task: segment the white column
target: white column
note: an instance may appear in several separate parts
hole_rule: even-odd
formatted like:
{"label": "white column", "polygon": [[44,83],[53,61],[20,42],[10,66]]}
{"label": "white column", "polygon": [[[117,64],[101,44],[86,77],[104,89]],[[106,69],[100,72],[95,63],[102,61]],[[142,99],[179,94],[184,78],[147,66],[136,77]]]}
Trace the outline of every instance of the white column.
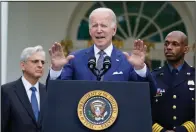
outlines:
{"label": "white column", "polygon": [[8,2],[1,2],[1,85],[6,83],[7,75],[7,48],[8,32]]}
{"label": "white column", "polygon": [[[196,23],[195,25],[196,21],[196,0],[194,3],[194,14],[193,12],[194,16],[193,14],[194,18],[193,21],[194,31],[194,35],[195,37],[196,35]],[[193,66],[196,67],[196,54],[194,51],[194,56],[193,60],[194,58],[193,62]],[[195,43],[196,45],[196,36],[195,38],[194,44]],[[195,51],[196,51],[196,49],[194,50]],[[195,46],[195,48],[196,48],[196,47]],[[196,71],[195,72],[196,74]]]}

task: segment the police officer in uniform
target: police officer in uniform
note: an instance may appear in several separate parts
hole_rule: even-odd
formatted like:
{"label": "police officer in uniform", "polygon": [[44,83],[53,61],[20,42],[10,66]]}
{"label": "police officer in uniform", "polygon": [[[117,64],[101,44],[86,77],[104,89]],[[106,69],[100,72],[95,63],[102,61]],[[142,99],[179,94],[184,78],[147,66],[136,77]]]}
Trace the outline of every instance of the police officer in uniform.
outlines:
{"label": "police officer in uniform", "polygon": [[152,104],[152,110],[153,124],[152,126],[153,132],[195,132],[195,68],[189,66],[184,59],[185,54],[188,52],[188,38],[183,32],[179,31],[173,31],[166,36],[165,40],[164,49],[164,53],[167,61],[164,66],[154,70],[152,73],[155,78],[158,87],[156,96],[154,96]]}

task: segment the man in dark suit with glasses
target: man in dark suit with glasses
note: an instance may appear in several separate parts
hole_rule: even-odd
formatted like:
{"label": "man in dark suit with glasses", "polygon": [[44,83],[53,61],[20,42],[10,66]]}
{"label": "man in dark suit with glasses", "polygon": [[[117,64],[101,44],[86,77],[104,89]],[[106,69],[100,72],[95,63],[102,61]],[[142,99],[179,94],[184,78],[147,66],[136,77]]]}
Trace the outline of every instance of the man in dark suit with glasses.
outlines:
{"label": "man in dark suit with glasses", "polygon": [[11,82],[8,83],[1,86],[1,102],[2,106],[1,113],[2,116],[1,121],[1,131],[4,132],[40,132],[41,130],[41,117],[42,107],[46,92],[45,87],[44,85],[39,82],[39,80],[42,76],[44,72],[45,56],[45,52],[44,52],[42,47],[40,46],[36,46],[34,47],[29,47],[24,49],[21,54],[20,62],[20,66],[22,70],[23,75],[18,80]]}

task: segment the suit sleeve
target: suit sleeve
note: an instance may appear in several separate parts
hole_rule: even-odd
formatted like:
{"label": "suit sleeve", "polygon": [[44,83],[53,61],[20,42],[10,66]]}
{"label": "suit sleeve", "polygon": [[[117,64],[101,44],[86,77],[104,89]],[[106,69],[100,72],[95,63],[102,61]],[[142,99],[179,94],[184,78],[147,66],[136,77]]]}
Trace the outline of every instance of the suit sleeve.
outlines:
{"label": "suit sleeve", "polygon": [[133,66],[130,70],[130,75],[129,80],[134,81],[149,82],[150,91],[151,97],[151,98],[156,95],[157,89],[157,85],[155,80],[149,69],[147,67],[146,73],[146,77],[142,77],[137,74],[133,68]]}
{"label": "suit sleeve", "polygon": [[130,71],[130,79],[128,80],[136,81],[149,82],[150,91],[151,95],[151,100],[153,97],[154,95],[155,97],[157,90],[157,84],[155,80],[155,79],[152,74],[147,67],[146,76],[147,77],[142,77],[138,75],[137,74],[133,69]]}
{"label": "suit sleeve", "polygon": [[64,80],[72,80],[73,78],[73,70],[74,72],[73,68],[74,70],[73,65],[73,60],[70,60],[70,62],[64,66],[62,71],[61,74],[57,79]]}
{"label": "suit sleeve", "polygon": [[[61,73],[59,77],[56,78],[56,80],[72,80],[73,78],[73,68],[72,63],[73,63],[71,59],[70,62],[68,64],[64,65],[64,66]],[[50,78],[50,70],[46,79],[46,89],[47,91],[48,84],[51,79]]]}
{"label": "suit sleeve", "polygon": [[9,128],[10,120],[10,101],[8,97],[8,95],[5,90],[6,88],[2,86],[1,89],[1,116],[2,114],[1,123],[2,127],[1,125],[1,131],[3,132],[7,132]]}

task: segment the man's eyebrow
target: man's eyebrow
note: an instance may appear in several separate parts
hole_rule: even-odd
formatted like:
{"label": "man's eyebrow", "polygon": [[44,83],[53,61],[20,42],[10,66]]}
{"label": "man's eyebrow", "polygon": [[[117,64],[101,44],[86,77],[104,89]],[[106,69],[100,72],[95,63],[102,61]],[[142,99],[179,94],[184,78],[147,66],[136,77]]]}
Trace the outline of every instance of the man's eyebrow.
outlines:
{"label": "man's eyebrow", "polygon": [[170,40],[165,40],[165,42],[175,42],[179,43],[181,42],[175,41],[177,40],[169,41]]}

